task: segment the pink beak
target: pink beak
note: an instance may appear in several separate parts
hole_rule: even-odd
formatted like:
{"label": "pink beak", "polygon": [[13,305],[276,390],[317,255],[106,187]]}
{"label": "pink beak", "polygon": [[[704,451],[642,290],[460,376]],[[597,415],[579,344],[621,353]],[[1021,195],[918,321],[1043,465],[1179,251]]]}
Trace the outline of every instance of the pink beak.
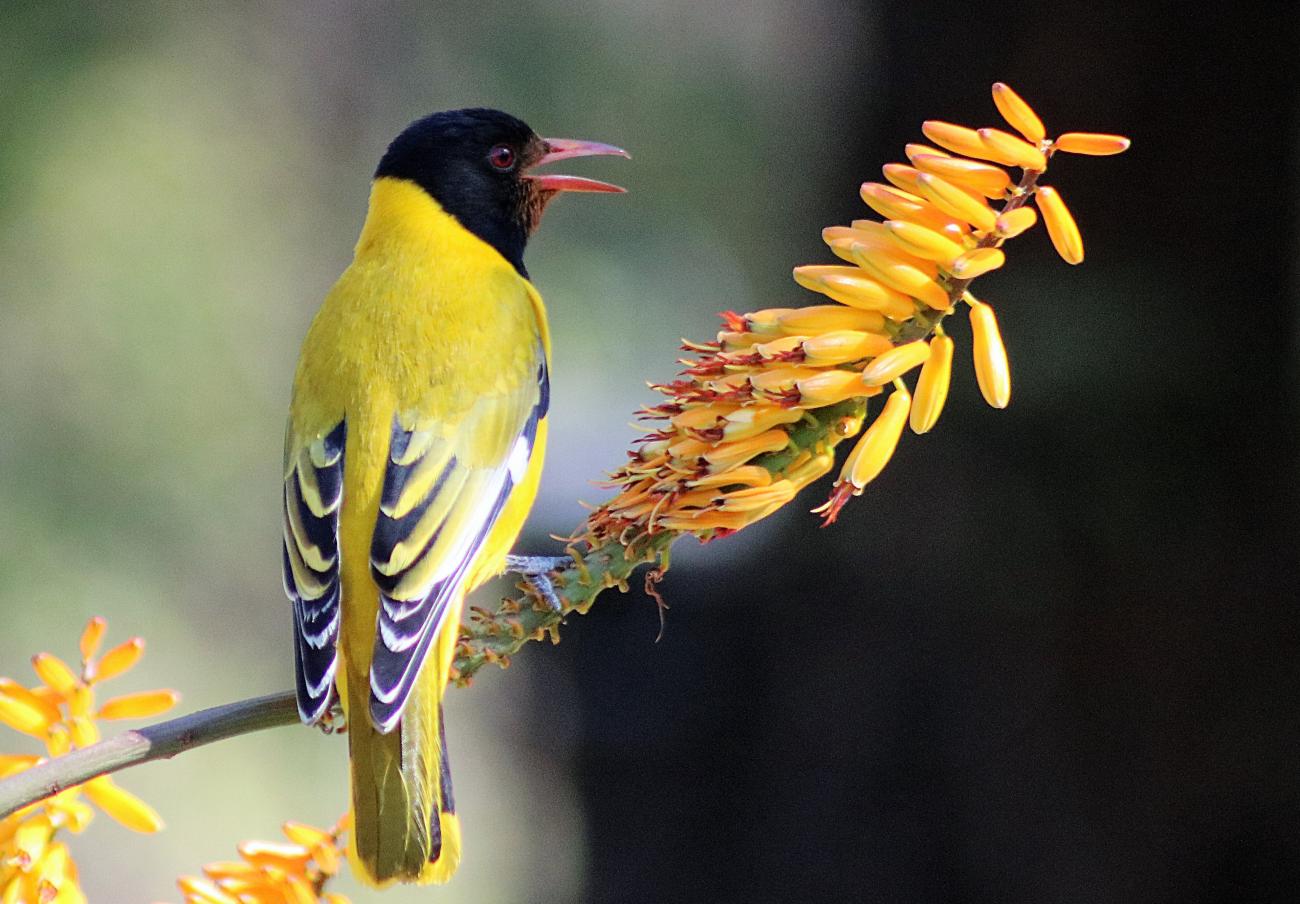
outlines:
{"label": "pink beak", "polygon": [[[597,142],[569,139],[543,138],[547,151],[533,166],[540,166],[560,160],[589,156],[608,155],[630,158],[629,154],[621,148]],[[620,193],[626,191],[623,187],[592,179],[568,175],[544,174],[526,176],[540,188],[547,191],[606,192]]]}

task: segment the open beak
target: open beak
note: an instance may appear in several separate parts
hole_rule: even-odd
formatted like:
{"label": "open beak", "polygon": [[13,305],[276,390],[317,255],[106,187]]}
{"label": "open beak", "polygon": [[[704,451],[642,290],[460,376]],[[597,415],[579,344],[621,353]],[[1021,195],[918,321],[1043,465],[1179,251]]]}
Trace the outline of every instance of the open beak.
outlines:
{"label": "open beak", "polygon": [[[543,140],[547,151],[533,166],[542,166],[556,161],[580,157],[605,155],[612,156],[631,157],[626,151],[614,146],[597,142],[568,139],[547,138]],[[544,191],[609,192],[619,193],[624,192],[624,188],[608,183],[583,177],[553,174],[529,175],[525,176]]]}

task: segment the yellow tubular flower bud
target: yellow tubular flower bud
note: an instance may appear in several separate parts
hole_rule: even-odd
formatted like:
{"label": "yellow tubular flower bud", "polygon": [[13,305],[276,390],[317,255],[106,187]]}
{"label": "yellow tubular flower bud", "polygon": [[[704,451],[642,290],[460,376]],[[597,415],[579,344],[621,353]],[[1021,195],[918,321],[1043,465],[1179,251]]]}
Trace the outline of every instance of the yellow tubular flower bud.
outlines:
{"label": "yellow tubular flower bud", "polygon": [[724,420],[722,441],[736,441],[757,435],[779,425],[791,423],[800,419],[803,415],[797,409],[785,408],[769,404],[761,404],[740,409],[726,416]]}
{"label": "yellow tubular flower bud", "polygon": [[882,172],[887,181],[901,190],[914,194],[916,190],[916,179],[921,173],[914,167],[898,163],[890,163],[882,167]]}
{"label": "yellow tubular flower bud", "polygon": [[802,337],[794,336],[784,336],[775,340],[754,346],[754,350],[764,359],[769,359],[792,352],[799,347],[802,341]]}
{"label": "yellow tubular flower bud", "polygon": [[909,160],[915,162],[916,158],[921,155],[935,156],[945,158],[951,158],[951,155],[941,149],[918,143],[910,143],[905,145],[905,154]]}
{"label": "yellow tubular flower bud", "polygon": [[853,370],[836,370],[823,371],[797,381],[794,387],[800,392],[799,406],[803,408],[814,408],[837,403],[853,397],[871,395],[870,390],[862,385],[860,374]]}
{"label": "yellow tubular flower bud", "polygon": [[[764,338],[764,334],[760,333],[721,330],[716,335],[716,342],[722,350],[727,352],[748,351],[759,341]],[[780,335],[775,330],[771,335]]]}
{"label": "yellow tubular flower bud", "polygon": [[1045,139],[1046,131],[1041,120],[1028,104],[1005,83],[997,82],[992,87],[992,94],[995,105],[1006,121],[1029,141],[1035,144]]}
{"label": "yellow tubular flower bud", "polygon": [[999,216],[997,221],[996,230],[999,235],[1005,238],[1012,238],[1024,232],[1033,226],[1037,221],[1037,214],[1032,207],[1021,207],[1014,210],[1009,211]]}
{"label": "yellow tubular flower bud", "polygon": [[980,159],[993,159],[976,131],[968,128],[937,120],[932,120],[922,123],[922,130],[926,137],[940,146],[957,154]]}
{"label": "yellow tubular flower bud", "polygon": [[1019,167],[1028,170],[1042,171],[1046,169],[1046,157],[1043,152],[1023,140],[1004,131],[990,128],[981,128],[977,133],[986,148],[986,156],[998,162]]}
{"label": "yellow tubular flower bud", "polygon": [[1009,404],[1011,391],[1008,361],[992,307],[982,302],[975,301],[970,304],[969,317],[973,335],[973,354],[978,385],[984,398],[990,406],[1001,409]]}
{"label": "yellow tubular flower bud", "polygon": [[861,253],[854,248],[854,259],[868,275],[897,290],[920,300],[935,310],[945,310],[950,306],[947,292],[933,279],[917,268],[882,254],[869,252]]}
{"label": "yellow tubular flower bud", "polygon": [[766,309],[744,315],[744,320],[747,331],[762,335],[775,335],[779,333],[778,321],[781,316],[793,309],[789,308],[776,308],[772,309]]}
{"label": "yellow tubular flower bud", "polygon": [[948,335],[937,335],[930,341],[928,359],[923,365],[915,387],[915,393],[910,413],[910,426],[914,433],[923,434],[929,431],[937,420],[944,406],[949,387],[954,346],[953,340]]}
{"label": "yellow tubular flower bud", "polygon": [[333,845],[333,839],[327,831],[313,826],[291,821],[283,823],[282,830],[288,839],[292,842],[309,848],[321,844]]}
{"label": "yellow tubular flower bud", "polygon": [[991,231],[995,228],[997,215],[987,204],[940,177],[924,172],[918,179],[918,188],[922,195],[944,213],[971,224],[981,231]]}
{"label": "yellow tubular flower bud", "polygon": [[889,396],[881,413],[865,432],[846,460],[839,479],[852,484],[856,493],[880,474],[894,452],[908,418],[911,397],[905,389],[896,389]]}
{"label": "yellow tubular flower bud", "polygon": [[1036,202],[1041,213],[1051,241],[1061,257],[1068,263],[1076,265],[1084,260],[1084,250],[1081,236],[1073,217],[1057,191],[1053,188],[1044,186],[1036,190]]}
{"label": "yellow tubular flower bud", "polygon": [[723,473],[706,475],[702,477],[686,481],[686,486],[692,488],[713,488],[736,485],[751,486],[766,486],[772,482],[772,473],[761,466],[753,465],[745,465]]}
{"label": "yellow tubular flower bud", "polygon": [[63,697],[67,697],[71,695],[77,684],[77,679],[69,666],[56,656],[49,653],[39,653],[32,657],[32,666],[37,675],[45,685]]}
{"label": "yellow tubular flower bud", "polygon": [[869,236],[879,240],[888,240],[888,235],[883,223],[875,220],[865,219],[856,219],[851,222],[850,227],[854,230],[860,233],[865,233]]}
{"label": "yellow tubular flower bud", "polygon": [[143,654],[144,642],[142,638],[134,637],[106,652],[99,662],[92,679],[96,682],[108,680],[127,671],[135,665]]}
{"label": "yellow tubular flower bud", "polygon": [[915,313],[915,305],[911,298],[868,277],[856,266],[818,265],[806,265],[794,268],[794,279],[801,286],[823,294],[836,301],[852,307],[877,311],[892,320],[907,319]]}
{"label": "yellow tubular flower bud", "polygon": [[1127,150],[1131,143],[1129,138],[1117,135],[1097,133],[1071,132],[1061,135],[1053,144],[1057,150],[1070,153],[1100,156],[1117,154]]}
{"label": "yellow tubular flower bud", "polygon": [[943,213],[929,202],[913,194],[876,183],[864,183],[860,192],[865,203],[886,219],[899,219],[914,222],[945,233],[954,230],[964,233],[970,229],[959,219]]}
{"label": "yellow tubular flower bud", "polygon": [[4,724],[16,730],[38,738],[44,738],[50,723],[42,709],[25,701],[0,693],[0,724]]}
{"label": "yellow tubular flower bud", "polygon": [[155,810],[133,794],[118,786],[106,775],[88,781],[83,787],[86,794],[100,809],[124,827],[140,833],[155,833],[163,827],[163,822]]}
{"label": "yellow tubular flower bud", "polygon": [[101,719],[147,718],[160,714],[172,708],[179,700],[179,694],[171,690],[162,689],[123,695],[110,699],[103,704],[98,714]]}
{"label": "yellow tubular flower bud", "polygon": [[735,410],[736,406],[732,405],[706,405],[688,409],[674,416],[670,422],[676,428],[686,430],[696,430],[713,428],[719,420],[729,415]]}
{"label": "yellow tubular flower bud", "polygon": [[816,335],[827,331],[845,329],[878,332],[884,328],[884,316],[878,312],[837,305],[821,305],[792,310],[780,318],[780,328],[786,335]]}
{"label": "yellow tubular flower bud", "polygon": [[93,719],[82,717],[78,717],[71,720],[70,727],[70,733],[74,746],[80,748],[88,747],[100,740],[100,733]]}
{"label": "yellow tubular flower bud", "polygon": [[885,224],[891,237],[897,245],[913,256],[943,264],[949,263],[963,254],[965,250],[963,246],[940,233],[914,223],[900,220],[889,220]]}
{"label": "yellow tubular flower bud", "polygon": [[756,391],[762,393],[781,393],[793,389],[797,381],[820,372],[816,369],[805,367],[779,367],[762,370],[747,377],[748,384]]}
{"label": "yellow tubular flower bud", "polygon": [[1004,252],[999,249],[989,247],[975,249],[964,254],[953,262],[951,269],[952,274],[959,279],[972,279],[1001,267],[1005,261]]}
{"label": "yellow tubular flower bud", "polygon": [[937,270],[932,263],[909,257],[893,242],[881,224],[875,223],[876,230],[866,230],[844,227],[829,227],[823,231],[823,238],[835,254],[845,260],[853,261],[852,253],[855,247],[870,249],[903,258],[932,277],[937,276]]}
{"label": "yellow tubular flower bud", "polygon": [[106,619],[96,616],[89,620],[80,638],[79,647],[83,661],[87,660],[94,656],[99,647],[106,629]]}
{"label": "yellow tubular flower bud", "polygon": [[753,512],[765,510],[774,506],[779,507],[792,499],[797,491],[797,487],[789,480],[783,479],[762,487],[751,487],[722,494],[719,499],[719,507],[720,511]]}
{"label": "yellow tubular flower bud", "polygon": [[963,188],[969,188],[988,198],[1003,198],[1011,185],[1010,176],[1003,170],[995,166],[977,161],[927,154],[919,154],[913,159],[916,167],[920,170],[943,178]]}
{"label": "yellow tubular flower bud", "polygon": [[824,228],[823,233],[823,240],[837,257],[847,261],[852,261],[851,250],[854,245],[862,244],[871,247],[888,247],[889,243],[884,236],[864,230],[860,230],[849,227],[836,226]]}
{"label": "yellow tubular flower bud", "polygon": [[914,368],[924,363],[930,356],[929,344],[924,340],[916,340],[893,348],[872,360],[864,369],[861,375],[861,382],[867,386],[882,386],[895,380]]}
{"label": "yellow tubular flower bud", "polygon": [[746,463],[755,456],[765,453],[779,451],[789,445],[789,436],[784,430],[774,429],[757,436],[709,447],[704,445],[699,456],[708,463],[708,473],[719,473],[730,470]]}
{"label": "yellow tubular flower bud", "polygon": [[830,332],[804,340],[801,345],[809,363],[823,366],[842,364],[877,356],[892,347],[890,340],[884,335],[859,331],[842,330]]}

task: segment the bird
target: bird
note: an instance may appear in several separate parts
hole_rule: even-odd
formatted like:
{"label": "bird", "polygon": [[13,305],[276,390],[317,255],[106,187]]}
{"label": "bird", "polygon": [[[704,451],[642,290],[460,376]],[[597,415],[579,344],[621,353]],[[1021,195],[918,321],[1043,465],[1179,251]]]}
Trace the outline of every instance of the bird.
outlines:
{"label": "bird", "polygon": [[583,177],[533,172],[539,166],[570,158],[628,153],[600,142],[539,137],[525,122],[495,109],[471,108],[436,113],[413,122],[391,142],[374,172],[366,216],[351,262],[322,302],[306,334],[295,371],[285,440],[283,499],[283,576],[293,615],[297,706],[304,724],[328,723],[337,700],[346,722],[350,762],[352,829],[347,852],[355,872],[369,885],[446,882],[460,863],[461,845],[442,712],[465,596],[499,573],[537,494],[548,431],[550,343],[545,306],[523,263],[524,249],[550,201],[563,192],[623,192],[618,186]]}

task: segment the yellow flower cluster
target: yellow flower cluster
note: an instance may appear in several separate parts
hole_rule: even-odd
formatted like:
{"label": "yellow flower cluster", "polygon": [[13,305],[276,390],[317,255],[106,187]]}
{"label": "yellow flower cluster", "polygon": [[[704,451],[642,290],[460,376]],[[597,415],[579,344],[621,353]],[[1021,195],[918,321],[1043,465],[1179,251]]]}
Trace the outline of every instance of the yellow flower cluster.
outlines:
{"label": "yellow flower cluster", "polygon": [[[144,641],[136,636],[96,657],[107,627],[104,618],[91,618],[80,638],[81,668],[76,671],[52,653],[38,653],[31,661],[40,683],[33,687],[0,676],[0,722],[43,742],[50,758],[99,741],[98,721],[155,716],[173,707],[180,697],[172,690],[157,690],[121,695],[96,706],[96,686],[131,669],[143,655]],[[0,820],[0,903],[8,904],[68,904],[86,901],[79,885],[76,865],[57,833],[62,828],[80,834],[94,816],[83,795],[123,826],[147,834],[161,829],[162,821],[150,806],[105,776],[63,791]],[[22,772],[46,758],[35,754],[0,754],[0,779]]]}
{"label": "yellow flower cluster", "polygon": [[[983,396],[993,407],[1004,408],[1010,401],[1010,371],[992,308],[969,293],[972,280],[1004,265],[1003,243],[1036,224],[1035,202],[1057,252],[1072,265],[1083,261],[1079,230],[1057,191],[1039,182],[1056,151],[1104,156],[1126,150],[1129,140],[1115,135],[1071,132],[1050,140],[1040,119],[1016,93],[1002,83],[993,85],[994,104],[1018,135],[995,128],[972,129],[940,121],[925,122],[921,130],[932,144],[907,144],[908,164],[892,163],[882,168],[887,183],[867,182],[860,197],[879,216],[825,229],[822,238],[843,264],[802,266],[794,269],[794,281],[831,303],[724,315],[725,327],[713,342],[684,345],[699,357],[686,360],[681,380],[652,387],[669,399],[640,413],[642,420],[667,422],[645,436],[624,467],[610,476],[619,495],[593,511],[587,522],[587,543],[594,547],[614,539],[626,547],[663,532],[690,532],[705,540],[735,531],[771,513],[834,466],[833,445],[863,433],[841,468],[828,502],[817,510],[831,524],[844,504],[884,469],[908,424],[916,434],[930,431],[941,413],[949,386],[954,347],[941,322],[963,301],[969,309],[976,377]],[[883,393],[892,387],[879,413],[864,431],[867,400]],[[810,430],[811,442],[801,442],[800,426],[830,415],[830,430]],[[912,391],[903,378],[920,368]]]}
{"label": "yellow flower cluster", "polygon": [[348,904],[346,896],[324,891],[325,883],[339,872],[345,851],[343,838],[348,826],[345,816],[333,829],[327,830],[293,822],[284,823],[282,829],[289,842],[246,841],[237,846],[241,860],[210,863],[203,868],[204,877],[182,876],[177,883],[187,904]]}

